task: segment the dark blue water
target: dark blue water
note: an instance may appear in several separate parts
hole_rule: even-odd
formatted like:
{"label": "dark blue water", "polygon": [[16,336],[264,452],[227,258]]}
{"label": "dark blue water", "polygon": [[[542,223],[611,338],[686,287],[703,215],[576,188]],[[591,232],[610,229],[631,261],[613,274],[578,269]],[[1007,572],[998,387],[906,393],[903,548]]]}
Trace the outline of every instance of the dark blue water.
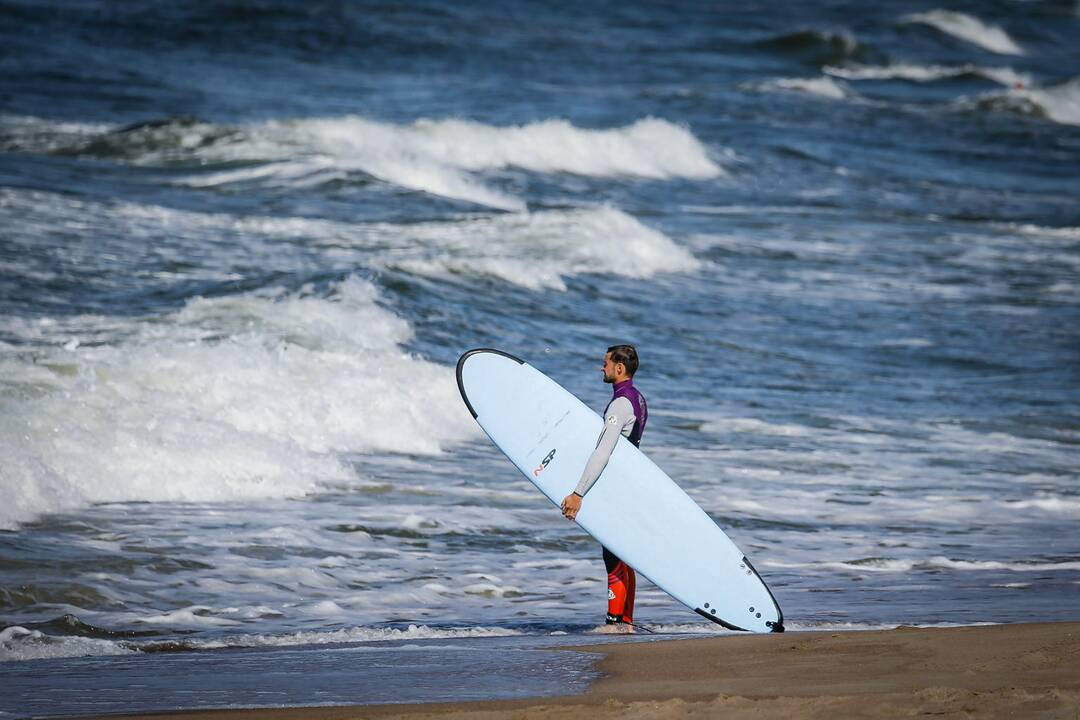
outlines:
{"label": "dark blue water", "polygon": [[[793,629],[1077,619],[1080,413],[1080,19],[1075,2],[908,3],[699,4],[594,3],[585,8],[528,3],[390,5],[342,2],[0,2],[0,660],[0,674],[41,662],[134,663],[164,649],[201,656],[218,648],[378,647],[388,641],[504,643],[522,653],[553,632],[580,636],[601,620],[605,575],[594,542],[564,520],[482,437],[457,395],[452,365],[467,348],[495,346],[527,359],[597,408],[607,400],[597,367],[605,347],[620,340],[637,343],[652,417],[643,446],[728,532],[770,584]],[[642,582],[636,619],[663,633],[713,632],[661,591]]]}

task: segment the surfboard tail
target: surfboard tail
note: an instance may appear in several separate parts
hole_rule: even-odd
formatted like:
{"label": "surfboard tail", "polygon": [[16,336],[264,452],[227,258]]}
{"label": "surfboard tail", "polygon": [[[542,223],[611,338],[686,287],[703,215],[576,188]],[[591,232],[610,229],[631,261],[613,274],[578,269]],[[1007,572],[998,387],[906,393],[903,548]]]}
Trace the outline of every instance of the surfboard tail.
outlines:
{"label": "surfboard tail", "polygon": [[777,619],[773,621],[766,621],[765,625],[770,628],[770,631],[776,633],[785,631],[783,613],[771,590],[761,577],[748,558],[744,556],[742,561],[753,573],[757,578],[768,594],[777,615]]}
{"label": "surfboard tail", "polygon": [[[729,605],[725,610],[718,607],[710,607],[710,603],[706,602],[703,607],[691,607],[698,614],[712,622],[730,630],[748,632],[785,632],[783,614],[771,590],[747,558],[743,555],[740,567],[756,579],[760,589],[765,591],[774,612],[770,613],[767,605],[755,603],[756,607],[751,605],[746,613],[732,613]],[[771,614],[775,614],[775,619],[767,619]],[[736,623],[745,623],[746,627]],[[759,601],[762,595],[758,592]],[[727,618],[723,617],[727,613]]]}

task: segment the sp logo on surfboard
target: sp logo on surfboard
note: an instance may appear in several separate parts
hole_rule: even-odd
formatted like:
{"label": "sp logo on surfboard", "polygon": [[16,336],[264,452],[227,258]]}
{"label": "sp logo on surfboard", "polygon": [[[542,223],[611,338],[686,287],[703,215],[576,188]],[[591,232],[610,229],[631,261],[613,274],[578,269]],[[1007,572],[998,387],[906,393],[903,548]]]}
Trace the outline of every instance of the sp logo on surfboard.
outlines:
{"label": "sp logo on surfboard", "polygon": [[541,462],[540,466],[533,470],[534,477],[538,477],[546,468],[554,457],[556,453],[556,449],[552,449],[544,458]]}

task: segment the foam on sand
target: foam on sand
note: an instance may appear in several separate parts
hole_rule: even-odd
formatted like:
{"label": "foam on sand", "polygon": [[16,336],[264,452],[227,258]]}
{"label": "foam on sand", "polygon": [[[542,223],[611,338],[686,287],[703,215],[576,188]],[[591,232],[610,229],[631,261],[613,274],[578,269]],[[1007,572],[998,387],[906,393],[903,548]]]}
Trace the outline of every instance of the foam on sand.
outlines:
{"label": "foam on sand", "polygon": [[938,9],[926,12],[909,14],[901,18],[902,22],[928,25],[944,33],[998,54],[1023,55],[1024,51],[1002,28],[984,22],[974,16],[959,12]]}

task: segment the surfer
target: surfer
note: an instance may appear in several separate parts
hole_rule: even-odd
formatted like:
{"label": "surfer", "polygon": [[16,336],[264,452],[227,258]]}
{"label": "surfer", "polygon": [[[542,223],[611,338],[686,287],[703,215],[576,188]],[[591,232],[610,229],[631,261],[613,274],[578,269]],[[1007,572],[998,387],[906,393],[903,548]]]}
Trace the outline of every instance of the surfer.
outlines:
{"label": "surfer", "polygon": [[[584,496],[595,483],[605,468],[621,434],[637,447],[639,445],[648,417],[646,399],[633,385],[632,379],[640,364],[635,346],[623,344],[608,347],[602,368],[604,382],[613,385],[613,397],[604,411],[605,424],[593,452],[587,462],[579,482],[574,491],[563,499],[561,506],[563,516],[573,521],[580,510]],[[606,620],[607,625],[632,625],[636,578],[635,571],[605,547],[603,556],[608,576],[608,608]]]}

